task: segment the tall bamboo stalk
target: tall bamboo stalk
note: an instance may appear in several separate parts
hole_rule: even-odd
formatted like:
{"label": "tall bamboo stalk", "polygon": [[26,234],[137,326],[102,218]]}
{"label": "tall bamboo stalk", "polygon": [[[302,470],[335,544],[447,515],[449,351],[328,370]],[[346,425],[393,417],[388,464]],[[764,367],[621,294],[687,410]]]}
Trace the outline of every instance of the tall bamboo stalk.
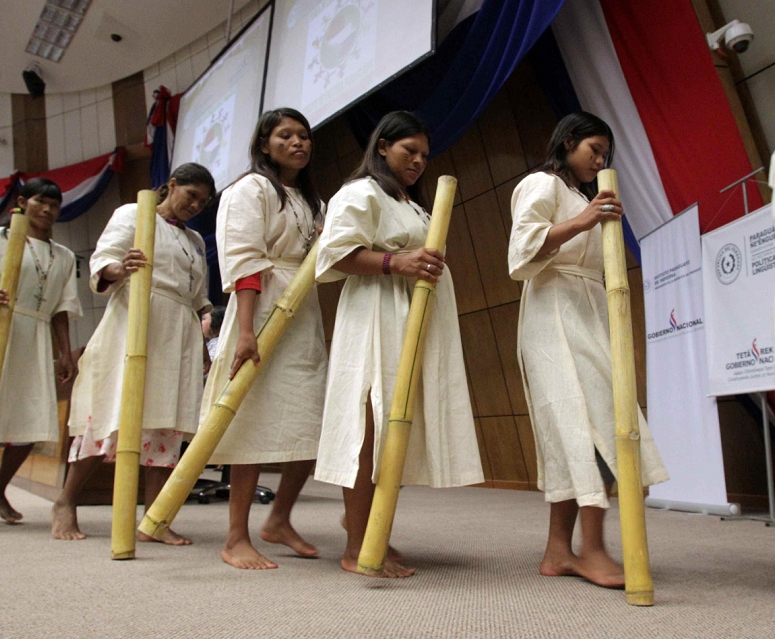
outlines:
{"label": "tall bamboo stalk", "polygon": [[158,496],[146,513],[139,527],[140,531],[159,540],[169,527],[191,491],[236,414],[242,402],[315,283],[315,268],[318,246],[316,242],[257,333],[257,344],[261,362],[256,367],[250,359],[243,362],[233,379],[229,380],[218,398],[208,412],[202,424]]}
{"label": "tall bamboo stalk", "polygon": [[136,229],[133,247],[143,252],[147,259],[146,265],[130,275],[127,337],[115,469],[111,545],[112,559],[134,559],[136,542],[135,531],[145,385],[147,354],[147,342],[148,320],[153,270],[157,197],[155,191],[143,190],[138,192]]}
{"label": "tall bamboo stalk", "polygon": [[8,234],[8,242],[3,264],[2,273],[0,277],[0,288],[8,293],[9,299],[8,305],[0,305],[0,378],[1,380],[12,321],[13,311],[16,302],[18,285],[29,223],[29,219],[22,213],[14,213],[11,217]]}
{"label": "tall bamboo stalk", "polygon": [[[614,411],[615,415],[619,503],[625,579],[626,600],[629,605],[650,606],[654,604],[653,584],[650,571],[642,480],[634,352],[629,287],[625,257],[625,248],[621,220],[609,220],[602,223],[603,251],[608,307],[612,362]],[[597,174],[599,190],[610,190],[619,195],[618,178],[615,170],[606,169]]]}
{"label": "tall bamboo stalk", "polygon": [[[416,395],[421,378],[421,364],[423,357],[425,339],[433,307],[435,284],[419,279],[414,288],[399,363],[386,436],[381,459],[379,474],[363,544],[358,558],[358,572],[370,575],[380,575],[383,569],[401,484],[413,418]],[[457,182],[452,176],[440,176],[438,183],[430,226],[424,247],[443,251],[447,237]]]}

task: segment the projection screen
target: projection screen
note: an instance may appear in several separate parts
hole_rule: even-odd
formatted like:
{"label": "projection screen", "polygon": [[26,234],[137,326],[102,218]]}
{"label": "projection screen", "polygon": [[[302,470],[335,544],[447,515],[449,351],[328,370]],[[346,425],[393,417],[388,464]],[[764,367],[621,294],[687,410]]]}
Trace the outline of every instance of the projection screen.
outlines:
{"label": "projection screen", "polygon": [[248,143],[259,114],[270,28],[271,8],[270,4],[258,16],[215,61],[211,66],[184,94],[181,101],[172,161],[172,169],[186,162],[197,162],[207,167],[213,175],[218,192],[224,189],[249,168]]}
{"label": "projection screen", "polygon": [[294,107],[305,114],[313,127],[323,123],[394,76],[433,52],[435,44],[435,0],[276,0],[272,30],[263,111],[282,106]]}

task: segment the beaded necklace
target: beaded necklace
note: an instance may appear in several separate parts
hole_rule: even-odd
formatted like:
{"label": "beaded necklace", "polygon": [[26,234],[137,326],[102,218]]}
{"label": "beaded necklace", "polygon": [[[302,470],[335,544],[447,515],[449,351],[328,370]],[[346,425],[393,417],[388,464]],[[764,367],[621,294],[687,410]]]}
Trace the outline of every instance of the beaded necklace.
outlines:
{"label": "beaded necklace", "polygon": [[39,311],[45,299],[43,294],[49,273],[53,265],[54,261],[53,243],[49,241],[50,260],[47,268],[44,270],[29,238],[25,238],[34,260],[36,271],[38,278],[38,292],[33,296],[36,300],[36,311]]}
{"label": "beaded necklace", "polygon": [[[289,191],[287,191],[287,198],[294,216],[297,229],[304,242],[304,256],[306,257],[310,250],[316,231],[314,223],[314,218],[310,221],[307,220],[307,216],[303,215],[305,223],[309,230],[307,236],[302,229],[300,221],[300,216],[296,209],[295,202]],[[305,208],[300,204],[303,213]]]}

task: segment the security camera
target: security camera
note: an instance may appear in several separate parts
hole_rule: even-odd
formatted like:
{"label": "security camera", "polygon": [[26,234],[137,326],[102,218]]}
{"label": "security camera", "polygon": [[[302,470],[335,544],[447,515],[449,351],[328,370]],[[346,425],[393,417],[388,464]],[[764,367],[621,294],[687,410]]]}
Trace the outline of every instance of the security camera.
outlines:
{"label": "security camera", "polygon": [[726,47],[732,49],[739,54],[746,51],[754,37],[753,31],[749,24],[741,22],[737,20],[733,20],[715,32],[706,34],[707,41],[710,48],[715,51],[719,49],[721,45],[721,38],[724,37],[724,43]]}

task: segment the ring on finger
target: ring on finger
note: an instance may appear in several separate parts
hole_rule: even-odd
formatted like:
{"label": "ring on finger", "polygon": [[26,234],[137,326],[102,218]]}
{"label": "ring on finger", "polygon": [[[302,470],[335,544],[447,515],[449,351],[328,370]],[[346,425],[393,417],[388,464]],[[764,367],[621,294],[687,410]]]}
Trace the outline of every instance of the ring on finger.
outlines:
{"label": "ring on finger", "polygon": [[600,210],[603,212],[612,212],[616,209],[615,208],[613,204],[606,204],[600,206]]}
{"label": "ring on finger", "polygon": [[431,264],[429,262],[427,265],[427,269],[429,272],[431,268]]}

